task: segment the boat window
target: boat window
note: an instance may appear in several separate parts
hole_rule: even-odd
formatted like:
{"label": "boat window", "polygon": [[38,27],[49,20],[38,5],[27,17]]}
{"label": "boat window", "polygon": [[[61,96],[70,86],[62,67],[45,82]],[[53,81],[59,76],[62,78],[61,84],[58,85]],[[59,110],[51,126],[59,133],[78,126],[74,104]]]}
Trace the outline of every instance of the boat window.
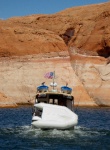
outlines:
{"label": "boat window", "polygon": [[72,110],[72,101],[71,100],[67,100],[67,107]]}
{"label": "boat window", "polygon": [[41,117],[42,113],[42,110],[40,110],[36,108],[35,109],[35,116],[37,116]]}
{"label": "boat window", "polygon": [[58,99],[54,99],[54,104],[58,105]]}
{"label": "boat window", "polygon": [[58,105],[58,99],[49,99],[49,104],[53,104]]}
{"label": "boat window", "polygon": [[49,104],[53,104],[53,99],[49,99]]}
{"label": "boat window", "polygon": [[66,101],[61,99],[59,99],[58,104],[58,105],[62,106],[66,106]]}

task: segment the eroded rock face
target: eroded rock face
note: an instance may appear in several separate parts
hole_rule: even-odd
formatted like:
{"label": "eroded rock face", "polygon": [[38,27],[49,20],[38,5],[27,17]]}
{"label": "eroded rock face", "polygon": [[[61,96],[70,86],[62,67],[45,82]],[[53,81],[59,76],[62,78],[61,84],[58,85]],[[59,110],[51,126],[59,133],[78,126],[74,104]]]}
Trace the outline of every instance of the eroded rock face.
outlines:
{"label": "eroded rock face", "polygon": [[[79,7],[70,8],[56,14],[50,15],[34,15],[22,17],[11,18],[7,20],[0,20],[0,84],[0,92],[5,94],[10,100],[10,96],[14,100],[16,104],[20,104],[24,103],[26,104],[30,104],[34,102],[34,96],[36,91],[36,87],[44,80],[44,74],[49,71],[53,71],[55,70],[59,77],[58,82],[59,86],[65,85],[67,81],[70,87],[73,87],[73,94],[75,98],[75,105],[86,106],[110,106],[110,91],[109,93],[110,85],[110,29],[110,2],[101,4]],[[46,80],[46,82],[48,85],[50,81]]]}
{"label": "eroded rock face", "polygon": [[[1,29],[0,42],[0,56],[4,57],[15,56],[19,56],[35,54],[44,53],[50,53],[52,50],[52,52],[67,51],[67,47],[62,38],[58,36],[58,35],[51,31],[49,31],[42,29],[37,29],[33,28],[23,27],[23,23],[21,26],[17,26],[15,25],[14,27],[8,23],[11,21],[6,21],[6,23],[4,27],[3,24],[0,28]],[[11,23],[13,23],[12,21]]]}
{"label": "eroded rock face", "polygon": [[4,21],[0,21],[0,56],[16,55],[35,54],[41,53],[52,52],[67,51],[68,46],[69,47],[76,47],[79,49],[79,53],[90,55],[97,55],[105,57],[109,57],[110,55],[110,2],[106,3],[94,5],[91,5],[79,7],[74,7],[52,15],[34,15],[23,17],[10,18],[10,19]]}
{"label": "eroded rock face", "polygon": [[71,52],[70,56],[71,58],[71,62],[72,66],[76,73],[76,74],[79,78],[79,79],[85,88],[89,96],[94,100],[97,105],[102,106],[110,106],[110,72],[110,62],[109,64],[107,60],[106,62],[106,59],[99,57],[88,56],[80,54],[75,54]]}
{"label": "eroded rock face", "polygon": [[6,108],[11,107],[17,107],[17,105],[15,101],[12,97],[7,96],[3,93],[0,92],[0,109],[2,106],[2,108],[6,107],[4,108],[8,107]]}
{"label": "eroded rock face", "polygon": [[0,83],[2,86],[0,87],[0,91],[10,97],[14,97],[12,98],[15,99],[17,104],[23,104],[34,103],[36,91],[36,87],[40,85],[41,85],[42,82],[46,82],[44,83],[49,86],[50,90],[51,89],[50,84],[53,80],[44,78],[44,76],[47,72],[54,71],[56,72],[56,77],[58,77],[54,80],[58,83],[57,90],[60,91],[61,86],[65,86],[67,82],[72,89],[73,87],[73,93],[75,100],[75,105],[86,106],[98,106],[95,102],[88,94],[81,82],[76,75],[71,65],[69,57],[45,58],[40,59],[32,56],[32,57],[28,59],[26,57],[26,59],[19,57],[16,59],[5,61],[0,63],[0,68],[1,74],[0,79]]}

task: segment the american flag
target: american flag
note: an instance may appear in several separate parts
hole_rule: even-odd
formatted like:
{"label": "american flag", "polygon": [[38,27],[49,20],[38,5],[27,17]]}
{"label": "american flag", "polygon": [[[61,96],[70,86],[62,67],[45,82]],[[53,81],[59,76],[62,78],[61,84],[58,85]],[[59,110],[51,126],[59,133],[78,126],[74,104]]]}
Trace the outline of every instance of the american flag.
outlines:
{"label": "american flag", "polygon": [[54,75],[54,73],[53,72],[49,72],[45,74],[44,77],[49,79],[53,79]]}

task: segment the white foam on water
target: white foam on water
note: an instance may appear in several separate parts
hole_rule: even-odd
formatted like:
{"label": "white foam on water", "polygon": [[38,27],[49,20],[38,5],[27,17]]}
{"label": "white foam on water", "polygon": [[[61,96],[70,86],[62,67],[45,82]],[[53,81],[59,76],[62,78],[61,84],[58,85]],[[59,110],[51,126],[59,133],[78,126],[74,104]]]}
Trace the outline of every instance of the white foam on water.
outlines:
{"label": "white foam on water", "polygon": [[40,129],[35,129],[30,126],[22,126],[20,129],[20,134],[22,134],[24,136],[32,136],[33,137],[38,135],[42,133],[42,130]]}
{"label": "white foam on water", "polygon": [[95,136],[100,136],[100,134],[103,135],[99,132],[101,131],[96,131],[95,129],[85,128],[87,127],[76,126],[74,132],[75,130],[75,134],[79,134],[79,136],[84,136],[84,137],[88,136],[86,137]]}
{"label": "white foam on water", "polygon": [[28,138],[53,138],[53,139],[55,138],[66,139],[64,138],[73,139],[80,137],[88,137],[99,136],[103,134],[104,136],[105,132],[95,131],[97,130],[87,128],[85,127],[77,126],[76,125],[74,129],[68,130],[56,130],[58,129],[45,130],[32,128],[32,126],[20,126],[22,127],[10,128],[6,128],[2,129],[2,132],[8,134],[8,133],[15,134],[18,136],[20,136]]}

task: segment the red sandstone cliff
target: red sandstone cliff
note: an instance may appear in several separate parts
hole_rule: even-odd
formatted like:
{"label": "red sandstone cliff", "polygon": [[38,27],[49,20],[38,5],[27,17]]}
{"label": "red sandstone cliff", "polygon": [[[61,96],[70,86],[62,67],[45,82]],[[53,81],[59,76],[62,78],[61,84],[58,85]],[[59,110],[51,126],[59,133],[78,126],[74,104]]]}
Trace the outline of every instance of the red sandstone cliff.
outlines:
{"label": "red sandstone cliff", "polygon": [[0,54],[1,56],[8,55],[17,55],[34,54],[43,53],[54,51],[63,51],[67,50],[67,48],[72,46],[76,47],[80,49],[80,53],[82,53],[86,52],[87,54],[94,55],[100,55],[106,57],[110,56],[110,48],[109,50],[110,44],[110,9],[110,2],[107,3],[80,7],[73,7],[53,15],[35,15],[22,17],[12,18],[9,19],[4,21],[2,19],[0,22]]}
{"label": "red sandstone cliff", "polygon": [[[74,88],[73,93],[75,97],[75,103],[81,105],[86,105],[92,106],[99,105],[110,106],[110,65],[109,61],[110,51],[110,2],[107,3],[87,6],[70,8],[61,12],[51,15],[34,15],[22,17],[11,18],[7,20],[0,20],[0,55],[1,59],[0,64],[0,73],[1,71],[0,80],[0,91],[8,96],[12,97],[18,101],[17,103],[27,103],[27,101],[31,101],[33,95],[35,91],[35,86],[44,80],[43,75],[46,71],[51,71],[54,67],[54,69],[59,75],[59,84],[65,84],[65,81],[69,82],[70,86]],[[12,55],[13,57],[18,56],[14,59],[12,59]]]}

